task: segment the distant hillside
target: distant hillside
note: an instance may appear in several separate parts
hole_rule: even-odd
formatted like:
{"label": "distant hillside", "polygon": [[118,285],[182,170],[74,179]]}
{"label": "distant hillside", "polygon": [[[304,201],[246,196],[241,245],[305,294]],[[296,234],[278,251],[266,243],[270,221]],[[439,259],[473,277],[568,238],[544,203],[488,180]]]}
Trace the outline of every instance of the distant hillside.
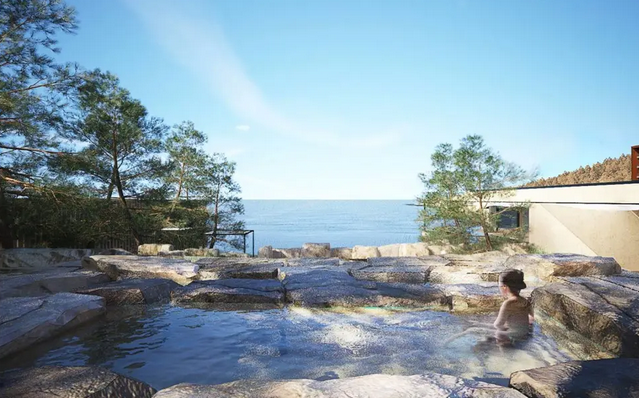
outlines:
{"label": "distant hillside", "polygon": [[569,172],[565,172],[556,177],[542,178],[525,186],[542,186],[565,185],[610,182],[627,181],[631,180],[631,158],[629,154],[623,155],[618,158],[608,158],[591,166],[581,167],[577,170]]}

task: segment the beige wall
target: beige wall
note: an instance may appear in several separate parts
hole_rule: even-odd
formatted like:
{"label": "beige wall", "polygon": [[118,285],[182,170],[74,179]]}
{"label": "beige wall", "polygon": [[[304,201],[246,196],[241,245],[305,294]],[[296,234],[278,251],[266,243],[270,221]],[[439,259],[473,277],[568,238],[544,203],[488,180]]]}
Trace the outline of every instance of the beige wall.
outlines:
{"label": "beige wall", "polygon": [[515,195],[492,199],[495,200],[531,202],[529,217],[530,230],[529,241],[547,252],[577,253],[587,255],[613,256],[623,268],[639,271],[639,211],[621,210],[608,210],[572,207],[567,204],[551,204],[542,202],[622,203],[639,203],[639,184],[621,184],[619,185],[601,185],[574,187],[524,189],[516,191]]}

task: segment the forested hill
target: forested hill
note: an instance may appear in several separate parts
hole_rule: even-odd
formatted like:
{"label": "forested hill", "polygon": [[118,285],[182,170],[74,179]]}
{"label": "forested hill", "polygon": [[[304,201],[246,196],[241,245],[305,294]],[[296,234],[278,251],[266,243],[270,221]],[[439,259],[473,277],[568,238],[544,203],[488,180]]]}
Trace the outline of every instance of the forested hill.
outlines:
{"label": "forested hill", "polygon": [[618,158],[608,158],[591,166],[581,167],[577,170],[563,173],[556,177],[542,178],[526,185],[527,186],[546,186],[563,185],[610,182],[627,181],[631,180],[631,158],[629,154],[623,155]]}

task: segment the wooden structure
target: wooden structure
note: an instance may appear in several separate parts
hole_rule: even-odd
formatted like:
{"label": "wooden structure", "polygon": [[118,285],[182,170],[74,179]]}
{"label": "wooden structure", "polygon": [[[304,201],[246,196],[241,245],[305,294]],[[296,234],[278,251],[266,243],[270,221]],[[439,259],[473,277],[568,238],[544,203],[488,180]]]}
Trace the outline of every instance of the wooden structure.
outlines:
{"label": "wooden structure", "polygon": [[631,178],[634,182],[639,180],[639,145],[638,145],[631,147]]}

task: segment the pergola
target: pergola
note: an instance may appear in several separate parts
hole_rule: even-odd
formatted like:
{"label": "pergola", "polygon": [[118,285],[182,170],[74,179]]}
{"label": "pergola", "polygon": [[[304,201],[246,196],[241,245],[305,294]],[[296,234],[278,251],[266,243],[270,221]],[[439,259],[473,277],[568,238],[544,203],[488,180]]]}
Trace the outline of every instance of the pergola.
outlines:
{"label": "pergola", "polygon": [[212,237],[223,236],[243,236],[243,250],[246,254],[246,240],[248,235],[253,234],[251,242],[252,242],[252,255],[254,258],[255,254],[254,230],[220,230],[213,232],[215,231],[206,232],[205,235],[214,236]]}

